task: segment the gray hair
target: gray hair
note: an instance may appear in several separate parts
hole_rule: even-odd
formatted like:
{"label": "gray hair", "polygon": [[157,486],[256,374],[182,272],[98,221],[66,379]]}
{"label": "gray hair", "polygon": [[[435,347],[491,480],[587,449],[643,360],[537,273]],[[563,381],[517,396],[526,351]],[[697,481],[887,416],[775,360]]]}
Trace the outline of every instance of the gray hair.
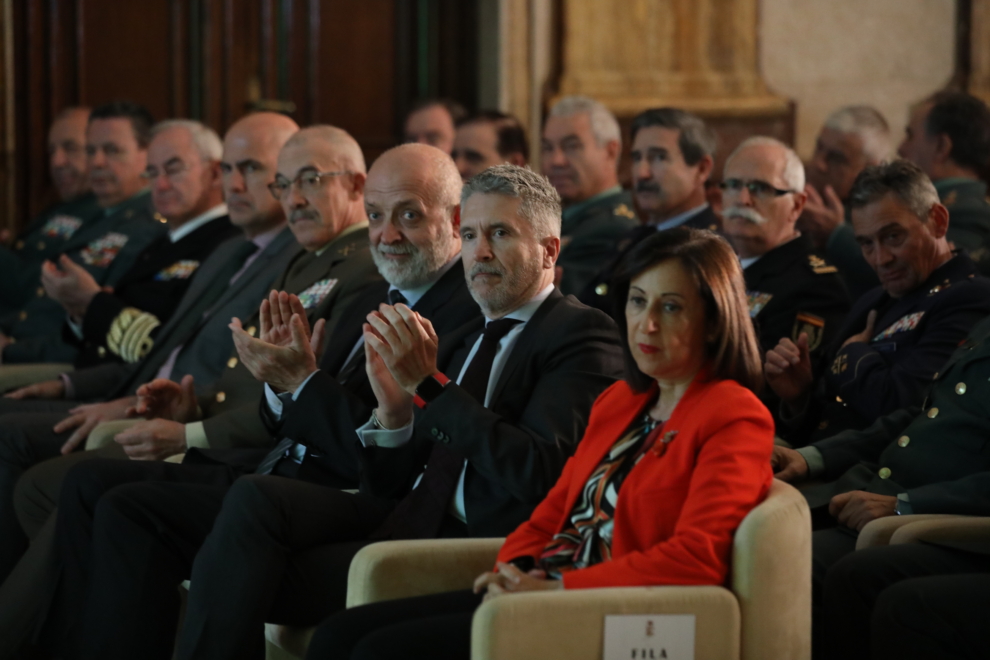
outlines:
{"label": "gray hair", "polygon": [[548,116],[553,117],[566,117],[583,113],[588,113],[592,132],[598,145],[603,146],[612,141],[618,142],[621,149],[622,139],[621,131],[618,121],[612,112],[607,109],[605,105],[598,101],[586,96],[566,96],[557,101],[550,110]]}
{"label": "gray hair", "polygon": [[857,135],[861,139],[863,146],[863,151],[868,159],[874,163],[879,163],[889,160],[893,153],[889,124],[879,111],[871,106],[863,105],[845,106],[834,112],[826,119],[824,126],[838,132]]}
{"label": "gray hair", "polygon": [[218,161],[222,159],[223,147],[221,139],[215,131],[199,121],[187,119],[169,119],[157,123],[151,128],[150,139],[154,139],[158,135],[168,130],[177,128],[185,130],[190,134],[193,143],[203,161]]}
{"label": "gray hair", "polygon": [[784,180],[789,189],[796,191],[803,191],[805,186],[805,171],[802,161],[792,149],[779,140],[766,136],[755,136],[746,139],[735,148],[726,160],[726,166],[742,151],[750,147],[767,146],[776,147],[784,152],[785,160],[783,175]]}
{"label": "gray hair", "polygon": [[927,222],[929,212],[934,204],[939,203],[939,196],[929,177],[916,165],[906,160],[898,159],[888,163],[867,167],[857,176],[850,193],[848,205],[852,209],[859,209],[877,201],[888,194],[893,194],[903,203],[923,222]]}
{"label": "gray hair", "polygon": [[550,237],[560,237],[561,229],[561,199],[559,194],[546,177],[536,173],[527,167],[521,167],[509,164],[501,164],[489,168],[468,180],[464,185],[461,194],[461,209],[472,194],[496,194],[521,200],[519,215],[531,224],[539,239]]}

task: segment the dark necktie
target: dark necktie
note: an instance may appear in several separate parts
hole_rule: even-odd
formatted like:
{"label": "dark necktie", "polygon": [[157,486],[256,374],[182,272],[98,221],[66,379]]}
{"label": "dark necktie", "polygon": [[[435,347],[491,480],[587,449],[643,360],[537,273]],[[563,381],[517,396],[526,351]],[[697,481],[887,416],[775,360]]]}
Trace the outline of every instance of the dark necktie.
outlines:
{"label": "dark necktie", "polygon": [[[420,483],[400,502],[378,530],[371,535],[371,540],[423,538],[435,538],[439,532],[464,466],[464,457],[440,444],[434,444]],[[500,340],[520,321],[515,319],[501,319],[487,324],[479,347],[460,381],[460,386],[480,403],[484,405],[493,364]]]}

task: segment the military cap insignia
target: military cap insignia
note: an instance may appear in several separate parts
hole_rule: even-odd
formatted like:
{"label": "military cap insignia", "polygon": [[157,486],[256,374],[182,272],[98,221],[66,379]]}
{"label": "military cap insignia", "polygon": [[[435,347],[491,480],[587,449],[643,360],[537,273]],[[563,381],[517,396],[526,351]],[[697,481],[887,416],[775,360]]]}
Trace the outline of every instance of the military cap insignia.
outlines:
{"label": "military cap insignia", "polygon": [[330,278],[326,278],[315,283],[299,294],[298,297],[304,309],[308,310],[314,308],[322,302],[339,280]]}
{"label": "military cap insignia", "polygon": [[941,201],[943,205],[947,205],[946,206],[955,204],[958,200],[958,190],[950,190]]}
{"label": "military cap insignia", "polygon": [[914,330],[926,312],[919,312],[903,316],[874,337],[871,341],[876,342],[888,338],[894,334],[907,331]]}
{"label": "military cap insignia", "polygon": [[81,250],[80,255],[83,262],[87,265],[98,267],[107,267],[114,259],[128,240],[128,236],[115,232],[111,232],[89,243],[86,247]]}
{"label": "military cap insignia", "polygon": [[636,219],[636,215],[625,203],[621,203],[613,209],[613,214],[631,219]]}
{"label": "military cap insignia", "polygon": [[769,302],[773,298],[773,294],[756,291],[747,291],[748,305],[749,311],[751,318],[755,318]]}
{"label": "military cap insignia", "polygon": [[180,260],[162,270],[153,277],[154,281],[167,281],[177,279],[188,279],[198,268],[201,262],[194,260]]}
{"label": "military cap insignia", "polygon": [[820,346],[824,336],[825,320],[818,316],[804,312],[799,312],[796,317],[792,330],[791,339],[796,342],[802,333],[807,335],[809,351],[814,351]]}
{"label": "military cap insignia", "polygon": [[828,274],[837,273],[838,269],[834,266],[830,265],[823,259],[815,255],[809,255],[808,258],[810,267],[815,274]]}
{"label": "military cap insignia", "polygon": [[846,371],[848,367],[848,356],[845,354],[841,354],[836,357],[831,366],[831,371],[833,375],[838,375]]}
{"label": "military cap insignia", "polygon": [[66,239],[70,238],[74,233],[82,224],[82,220],[78,218],[66,215],[56,215],[46,222],[41,231],[48,237]]}
{"label": "military cap insignia", "polygon": [[951,282],[948,278],[941,283],[931,288],[928,293],[928,296],[932,296],[951,287]]}

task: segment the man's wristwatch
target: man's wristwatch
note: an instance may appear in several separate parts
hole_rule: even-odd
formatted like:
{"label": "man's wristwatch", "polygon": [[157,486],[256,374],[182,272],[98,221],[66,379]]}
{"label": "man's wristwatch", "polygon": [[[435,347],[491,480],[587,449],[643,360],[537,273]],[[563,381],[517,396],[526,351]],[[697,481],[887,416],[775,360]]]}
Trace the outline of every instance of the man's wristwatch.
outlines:
{"label": "man's wristwatch", "polygon": [[444,388],[450,381],[444,374],[437,372],[423,380],[417,387],[415,391],[414,402],[419,408],[424,408],[441,394]]}
{"label": "man's wristwatch", "polygon": [[897,500],[895,506],[895,515],[912,515],[913,513],[912,507],[907,493],[902,493],[897,495]]}

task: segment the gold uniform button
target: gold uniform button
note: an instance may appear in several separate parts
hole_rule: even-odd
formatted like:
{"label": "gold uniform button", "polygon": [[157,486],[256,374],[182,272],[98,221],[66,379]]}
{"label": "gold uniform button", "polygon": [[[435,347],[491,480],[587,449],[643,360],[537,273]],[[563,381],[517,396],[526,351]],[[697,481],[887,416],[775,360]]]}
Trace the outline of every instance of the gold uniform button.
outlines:
{"label": "gold uniform button", "polygon": [[106,353],[106,348],[100,345],[97,349],[98,356],[102,358],[103,357],[105,357]]}
{"label": "gold uniform button", "polygon": [[955,386],[955,391],[958,395],[962,395],[966,393],[967,387],[965,383],[961,382]]}
{"label": "gold uniform button", "polygon": [[608,285],[604,283],[595,286],[595,293],[598,295],[603,296],[608,293]]}
{"label": "gold uniform button", "polygon": [[843,403],[843,399],[839,396],[836,396],[836,402],[841,403]]}
{"label": "gold uniform button", "polygon": [[905,435],[899,438],[897,442],[898,446],[902,448],[907,447],[910,442],[910,438]]}
{"label": "gold uniform button", "polygon": [[21,311],[19,314],[19,320],[22,321],[26,320],[29,314],[25,311]]}
{"label": "gold uniform button", "polygon": [[222,403],[225,401],[226,397],[225,392],[221,391],[216,394],[215,399],[217,403]]}
{"label": "gold uniform button", "polygon": [[40,252],[40,250],[44,250],[46,246],[44,242],[43,241],[39,241],[37,244],[37,248]]}
{"label": "gold uniform button", "polygon": [[36,295],[39,297],[44,297],[45,293],[45,289],[43,287],[39,287],[36,291]]}
{"label": "gold uniform button", "polygon": [[891,469],[884,467],[879,470],[878,475],[881,479],[885,479],[889,478],[891,474]]}
{"label": "gold uniform button", "polygon": [[928,410],[927,416],[931,419],[933,419],[938,416],[939,410],[937,407],[934,407]]}
{"label": "gold uniform button", "polygon": [[936,372],[933,377],[933,380],[937,380],[939,376],[939,372]]}
{"label": "gold uniform button", "polygon": [[235,357],[231,357],[227,362],[228,369],[229,368],[234,368],[238,363],[238,359]]}
{"label": "gold uniform button", "polygon": [[249,336],[253,337],[256,335],[257,329],[255,326],[249,326],[246,331]]}

